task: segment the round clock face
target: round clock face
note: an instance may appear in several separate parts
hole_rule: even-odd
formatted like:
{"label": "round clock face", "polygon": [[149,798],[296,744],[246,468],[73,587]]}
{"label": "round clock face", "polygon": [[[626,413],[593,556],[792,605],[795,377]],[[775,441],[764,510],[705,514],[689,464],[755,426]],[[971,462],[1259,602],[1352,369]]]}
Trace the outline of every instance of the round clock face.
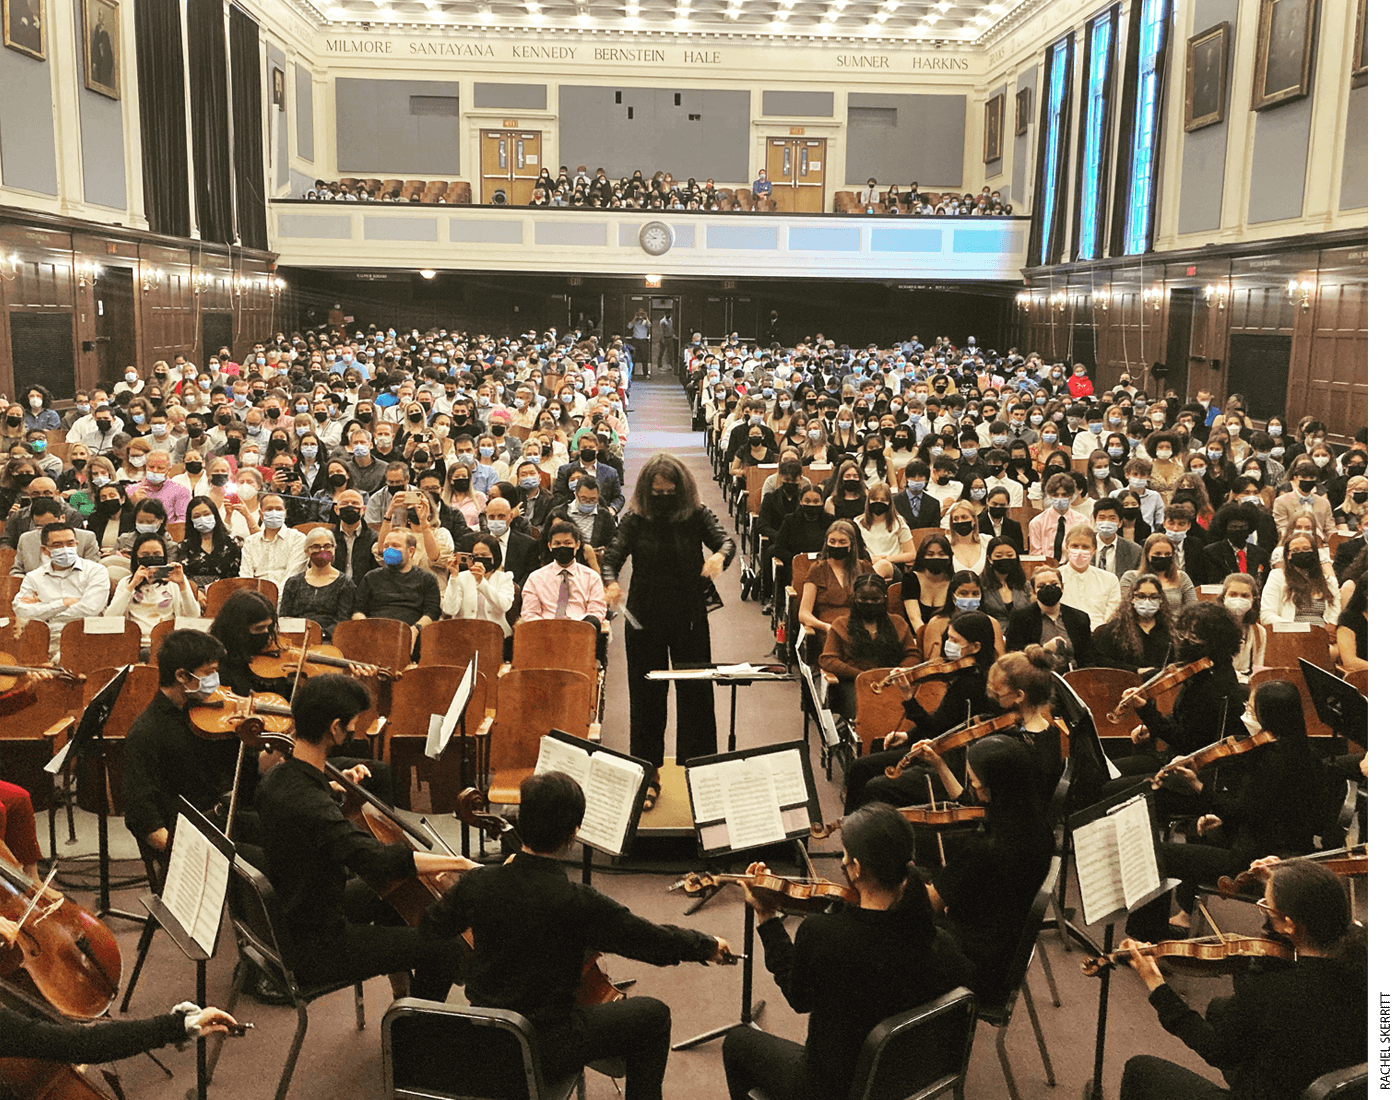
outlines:
{"label": "round clock face", "polygon": [[673,241],[672,231],[668,225],[659,221],[652,221],[645,224],[639,232],[639,242],[642,248],[652,255],[661,255],[668,251],[672,245]]}

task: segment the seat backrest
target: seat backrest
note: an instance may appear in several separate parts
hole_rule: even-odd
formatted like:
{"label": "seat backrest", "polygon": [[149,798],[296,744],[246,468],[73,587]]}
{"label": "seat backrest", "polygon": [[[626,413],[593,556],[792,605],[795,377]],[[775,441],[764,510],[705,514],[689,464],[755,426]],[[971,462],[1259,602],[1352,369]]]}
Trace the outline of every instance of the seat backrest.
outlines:
{"label": "seat backrest", "polygon": [[420,633],[420,664],[466,667],[473,655],[479,655],[479,670],[494,682],[503,659],[504,632],[498,624],[485,619],[445,619],[424,625]]}
{"label": "seat backrest", "polygon": [[14,576],[6,572],[4,576],[0,578],[0,617],[13,618],[13,601],[19,590],[24,578],[20,576]]}
{"label": "seat backrest", "polygon": [[206,588],[206,599],[205,616],[212,619],[217,616],[219,610],[232,592],[243,589],[252,589],[258,591],[272,602],[275,608],[278,602],[278,594],[276,584],[270,580],[238,577],[216,580]]}
{"label": "seat backrest", "polygon": [[[877,693],[871,688],[893,670],[887,668],[863,671],[855,680],[856,712],[856,730],[865,746],[865,752],[881,751],[875,742],[893,731],[907,731],[913,727],[905,716],[902,698],[897,687],[889,686]],[[931,713],[947,692],[947,682],[942,680],[931,680],[917,688],[916,699]]]}
{"label": "seat backrest", "polygon": [[[1003,987],[1006,993],[1004,1012],[1009,1017],[1032,960],[1037,939],[1059,877],[1061,862],[1060,856],[1054,856],[1051,860],[1046,878],[1037,892],[1029,910],[1016,951],[1009,960]],[[988,1005],[985,1009],[995,1011],[1004,1007]]]}
{"label": "seat backrest", "polygon": [[347,620],[337,624],[332,642],[349,660],[371,664],[398,671],[407,667],[411,658],[413,641],[411,629],[408,624],[392,619],[369,618],[357,620]]}
{"label": "seat backrest", "polygon": [[36,620],[23,621],[13,620],[0,627],[0,651],[10,654],[20,666],[38,666],[46,664],[49,659],[50,628],[46,623]]}
{"label": "seat backrest", "polygon": [[513,669],[499,681],[497,712],[491,735],[491,766],[497,769],[533,768],[538,756],[540,739],[553,728],[582,738],[587,736],[592,680],[578,672],[558,669]]}
{"label": "seat backrest", "polygon": [[977,1020],[976,997],[970,990],[960,986],[934,1001],[886,1019],[871,1031],[862,1049],[852,1083],[851,1100],[901,1100],[908,1097],[933,1097],[952,1087],[966,1076]]}
{"label": "seat backrest", "polygon": [[[153,664],[132,665],[102,732],[105,744],[106,768],[105,778],[95,753],[86,754],[79,763],[77,798],[79,807],[90,813],[108,813],[110,798],[110,811],[115,817],[124,813],[123,799],[125,754],[123,742],[131,726],[153,699],[158,688],[159,672]],[[89,675],[84,685],[83,702],[86,706],[118,670],[109,667]]]}
{"label": "seat backrest", "polygon": [[810,554],[795,554],[792,561],[792,585],[800,600],[807,575],[816,563],[815,556]]}
{"label": "seat backrest", "polygon": [[1108,716],[1121,699],[1124,691],[1142,685],[1141,677],[1136,673],[1119,669],[1092,667],[1073,670],[1065,674],[1064,679],[1089,707],[1099,738],[1127,738],[1139,723],[1136,712],[1129,707],[1116,721]]}
{"label": "seat backrest", "polygon": [[265,875],[241,855],[233,860],[228,889],[228,910],[239,944],[240,952],[269,974],[280,979],[295,997],[300,994],[291,970],[283,961],[281,944],[290,942],[280,902]]}
{"label": "seat backrest", "polygon": [[513,1011],[405,997],[392,1003],[381,1023],[385,1090],[381,1094],[393,1100],[466,1100],[470,1097],[505,1097],[540,1100],[542,1087],[537,1037],[531,1023]]}
{"label": "seat backrest", "polygon": [[511,667],[523,669],[567,669],[581,673],[590,678],[596,674],[596,651],[597,631],[590,623],[569,619],[542,619],[518,622],[515,628]]}
{"label": "seat backrest", "polygon": [[1319,624],[1282,623],[1266,626],[1265,666],[1296,669],[1300,658],[1328,669],[1332,668],[1327,627]]}
{"label": "seat backrest", "polygon": [[1314,1080],[1302,1096],[1302,1100],[1361,1100],[1368,1095],[1368,1063],[1360,1064],[1327,1073]]}
{"label": "seat backrest", "polygon": [[[152,628],[149,651],[150,655],[149,659],[151,664],[155,664],[159,649],[164,640],[173,630],[177,629],[177,619],[171,618],[158,623]],[[213,619],[201,618],[193,620],[185,619],[182,624],[186,629],[197,629],[207,633]]]}
{"label": "seat backrest", "polygon": [[[60,637],[59,664],[70,671],[88,673],[101,669],[138,662],[141,648],[141,629],[133,620],[123,622],[103,616],[94,620],[82,619],[65,624]],[[122,630],[114,633],[100,632],[89,632],[89,621],[96,627],[106,627],[115,622],[121,622]]]}
{"label": "seat backrest", "polygon": [[1364,696],[1369,697],[1368,684],[1368,669],[1364,668],[1347,672],[1344,677],[1345,682],[1355,687]]}
{"label": "seat backrest", "polygon": [[745,472],[747,497],[746,502],[748,512],[753,515],[758,515],[762,498],[762,486],[768,477],[776,475],[778,468],[777,464],[761,464],[749,467]]}

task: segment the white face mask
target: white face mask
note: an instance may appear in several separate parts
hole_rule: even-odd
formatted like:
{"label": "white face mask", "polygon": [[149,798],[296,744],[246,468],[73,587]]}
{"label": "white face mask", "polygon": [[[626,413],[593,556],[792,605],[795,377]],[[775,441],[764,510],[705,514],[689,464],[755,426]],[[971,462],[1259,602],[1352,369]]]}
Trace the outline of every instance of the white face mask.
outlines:
{"label": "white face mask", "polygon": [[1227,610],[1237,617],[1242,617],[1253,607],[1253,602],[1251,598],[1245,597],[1229,597],[1222,601]]}

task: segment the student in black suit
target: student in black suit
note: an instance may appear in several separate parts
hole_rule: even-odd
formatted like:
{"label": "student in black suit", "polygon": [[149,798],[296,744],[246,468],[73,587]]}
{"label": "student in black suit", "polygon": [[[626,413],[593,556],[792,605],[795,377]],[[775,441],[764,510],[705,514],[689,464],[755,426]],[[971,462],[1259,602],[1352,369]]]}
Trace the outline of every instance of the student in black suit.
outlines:
{"label": "student in black suit", "polygon": [[626,503],[622,492],[620,475],[615,468],[599,460],[598,437],[591,432],[583,432],[577,439],[577,461],[571,462],[560,468],[554,477],[557,483],[567,484],[570,477],[577,470],[594,477],[598,481],[602,505],[616,516],[620,514]]}
{"label": "student in black suit", "polygon": [[600,552],[611,542],[617,531],[617,524],[611,512],[600,506],[600,493],[597,481],[589,475],[577,479],[572,495],[566,490],[560,495],[553,498],[555,506],[548,514],[541,526],[546,531],[557,518],[575,523],[584,532],[587,544]]}
{"label": "student in black suit", "polygon": [[1120,580],[1125,572],[1136,569],[1141,558],[1142,548],[1140,544],[1121,535],[1123,512],[1122,506],[1116,498],[1106,497],[1095,502],[1093,516],[1096,535],[1093,562],[1095,566],[1114,573]]}
{"label": "student in black suit", "polygon": [[1017,521],[1009,518],[1010,494],[1005,488],[998,487],[990,489],[987,495],[986,506],[978,520],[978,529],[980,533],[995,538],[999,537],[1004,538],[1013,545],[1019,555],[1025,553],[1025,536],[1023,526]]}
{"label": "student in black suit", "polygon": [[1064,605],[1061,601],[1063,591],[1059,569],[1048,564],[1036,568],[1031,578],[1031,589],[1036,601],[1028,607],[1012,611],[1005,637],[1007,651],[1023,650],[1031,645],[1040,644],[1068,665],[1071,661],[1076,667],[1092,667],[1095,663],[1089,616],[1084,611]]}
{"label": "student in black suit", "polygon": [[[1210,537],[1199,555],[1201,570],[1199,584],[1221,584],[1228,575],[1236,573],[1248,573],[1262,589],[1270,570],[1269,553],[1257,545],[1246,541],[1254,526],[1245,506],[1229,501],[1223,505],[1212,521]],[[1195,579],[1197,574],[1186,571]]]}
{"label": "student in black suit", "polygon": [[1165,534],[1175,549],[1178,568],[1186,573],[1196,583],[1202,583],[1195,579],[1206,571],[1203,555],[1207,540],[1204,532],[1197,523],[1195,506],[1189,503],[1174,503],[1166,507],[1163,526]]}
{"label": "student in black suit", "polygon": [[[904,519],[911,529],[938,527],[941,521],[939,501],[925,491],[931,474],[928,462],[915,458],[905,466],[905,490],[894,495],[893,501],[896,511]],[[917,514],[914,508],[917,500]]]}

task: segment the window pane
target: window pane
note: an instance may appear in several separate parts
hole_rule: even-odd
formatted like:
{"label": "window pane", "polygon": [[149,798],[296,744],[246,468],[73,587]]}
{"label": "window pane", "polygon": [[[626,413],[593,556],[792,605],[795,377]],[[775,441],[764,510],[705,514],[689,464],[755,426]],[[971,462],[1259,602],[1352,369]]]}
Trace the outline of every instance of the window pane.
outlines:
{"label": "window pane", "polygon": [[1098,257],[1100,228],[1099,215],[1104,174],[1102,170],[1103,136],[1111,30],[1110,15],[1105,13],[1092,27],[1089,48],[1089,73],[1085,123],[1084,158],[1081,166],[1080,259],[1090,259]]}
{"label": "window pane", "polygon": [[1146,0],[1143,6],[1139,54],[1137,61],[1138,80],[1137,109],[1135,114],[1126,231],[1124,244],[1125,254],[1143,254],[1150,245],[1151,228],[1149,221],[1153,191],[1155,185],[1153,155],[1156,139],[1157,104],[1161,79],[1158,62],[1168,12],[1165,0]]}
{"label": "window pane", "polygon": [[1041,187],[1044,198],[1041,237],[1040,258],[1042,263],[1052,262],[1049,255],[1056,215],[1058,173],[1057,168],[1062,140],[1064,95],[1069,41],[1068,36],[1055,46],[1051,64],[1046,135],[1046,153],[1042,169]]}

